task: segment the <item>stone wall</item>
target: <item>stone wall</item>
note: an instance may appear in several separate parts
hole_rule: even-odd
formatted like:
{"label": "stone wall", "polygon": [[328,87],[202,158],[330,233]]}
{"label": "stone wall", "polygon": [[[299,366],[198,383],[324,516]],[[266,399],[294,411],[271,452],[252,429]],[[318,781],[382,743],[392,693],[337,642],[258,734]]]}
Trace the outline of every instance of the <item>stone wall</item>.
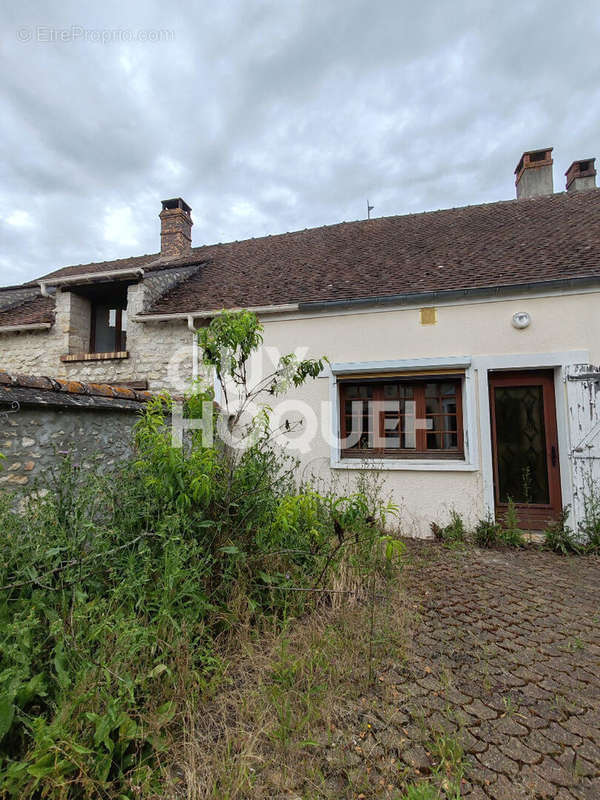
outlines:
{"label": "stone wall", "polygon": [[102,468],[107,468],[130,455],[132,450],[132,429],[139,416],[135,412],[120,410],[95,410],[76,408],[21,407],[18,411],[8,413],[0,406],[0,451],[5,457],[0,466],[0,489],[15,489],[32,485],[42,488],[51,477],[51,469],[69,453],[74,463],[86,468],[94,462]]}
{"label": "stone wall", "polygon": [[84,351],[89,340],[89,315],[86,315],[85,301],[69,291],[56,291],[56,323],[47,331],[0,333],[0,369],[8,372],[50,376],[87,382],[124,383],[146,381],[149,389],[183,393],[192,380],[192,349],[193,335],[189,330],[185,319],[168,322],[134,322],[132,318],[148,309],[149,305],[176,282],[184,279],[199,268],[195,267],[149,273],[143,282],[129,286],[127,302],[128,318],[127,345],[128,357],[93,361],[61,362],[61,356]]}
{"label": "stone wall", "polygon": [[159,270],[147,273],[142,284],[144,290],[143,309],[147,311],[151,308],[152,304],[173,287],[195,274],[200,269],[199,265],[194,265],[175,269],[171,269]]}
{"label": "stone wall", "polygon": [[103,469],[130,455],[132,451],[133,428],[145,406],[152,398],[151,393],[107,384],[85,383],[38,376],[14,375],[0,371],[0,452],[5,457],[0,462],[0,488],[15,488],[46,480],[53,466],[68,454],[74,462],[86,468],[94,461]]}

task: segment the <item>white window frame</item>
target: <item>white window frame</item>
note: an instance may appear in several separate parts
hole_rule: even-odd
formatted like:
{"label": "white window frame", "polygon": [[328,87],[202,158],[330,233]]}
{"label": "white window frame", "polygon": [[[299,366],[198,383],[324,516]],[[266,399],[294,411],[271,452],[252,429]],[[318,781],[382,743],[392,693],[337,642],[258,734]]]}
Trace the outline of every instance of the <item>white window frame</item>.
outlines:
{"label": "white window frame", "polygon": [[[330,465],[332,469],[357,469],[374,468],[385,470],[463,472],[473,472],[479,470],[478,455],[475,391],[475,378],[471,356],[427,358],[361,362],[340,362],[331,364],[329,376],[332,442],[330,450]],[[408,459],[380,458],[350,459],[341,457],[340,446],[340,423],[339,378],[351,375],[359,377],[363,374],[381,373],[382,378],[387,373],[402,371],[413,372],[417,375],[420,371],[443,370],[451,368],[465,369],[462,385],[464,458],[456,459]]]}

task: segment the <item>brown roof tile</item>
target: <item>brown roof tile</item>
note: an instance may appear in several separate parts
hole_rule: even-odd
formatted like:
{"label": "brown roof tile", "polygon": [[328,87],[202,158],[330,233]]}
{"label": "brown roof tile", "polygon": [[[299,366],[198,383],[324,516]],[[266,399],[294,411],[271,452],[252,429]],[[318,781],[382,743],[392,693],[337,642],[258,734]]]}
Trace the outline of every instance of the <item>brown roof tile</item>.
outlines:
{"label": "brown roof tile", "polygon": [[30,300],[28,300],[0,311],[0,327],[42,323],[53,323],[54,319],[54,300],[51,298],[45,298],[40,295]]}
{"label": "brown roof tile", "polygon": [[150,313],[168,313],[300,302],[353,299],[411,293],[491,287],[578,277],[600,277],[600,189],[401,216],[380,218],[225,244],[193,248],[190,258],[207,260],[195,275],[171,289],[153,305]]}
{"label": "brown roof tile", "polygon": [[146,391],[136,391],[119,385],[87,383],[46,377],[10,374],[0,369],[0,400],[15,399],[22,404],[43,405],[67,405],[85,408],[106,408],[139,410],[144,404],[153,399],[153,395]]}

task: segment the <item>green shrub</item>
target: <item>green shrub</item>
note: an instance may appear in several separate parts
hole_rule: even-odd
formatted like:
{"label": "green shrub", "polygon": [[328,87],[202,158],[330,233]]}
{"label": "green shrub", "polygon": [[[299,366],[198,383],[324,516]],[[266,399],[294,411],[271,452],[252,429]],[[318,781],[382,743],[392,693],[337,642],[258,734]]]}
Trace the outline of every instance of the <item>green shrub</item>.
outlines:
{"label": "green shrub", "polygon": [[[136,427],[136,459],[118,466],[109,474],[79,469],[67,455],[48,479],[44,493],[25,495],[19,512],[12,498],[0,495],[0,740],[0,796],[10,798],[130,798],[164,796],[162,767],[185,722],[185,709],[195,709],[225,671],[218,642],[247,625],[276,624],[306,609],[336,572],[345,553],[351,548],[358,563],[371,563],[382,537],[373,519],[384,512],[362,493],[339,497],[296,484],[297,463],[276,449],[267,425],[253,425],[255,434],[246,450],[236,454],[220,441],[205,447],[197,430],[192,432],[182,449],[172,447],[169,419],[170,399],[152,400]],[[187,416],[198,417],[212,406],[210,394],[198,393],[187,400]],[[236,330],[254,345],[258,323],[245,316]],[[312,361],[292,365],[292,383],[317,370]]]}
{"label": "green shrub", "polygon": [[511,497],[509,498],[507,510],[501,524],[501,530],[499,535],[500,543],[509,547],[524,547],[525,543],[524,532],[519,526],[518,516],[515,504]]}
{"label": "green shrub", "polygon": [[589,553],[600,553],[600,488],[594,480],[591,472],[587,475],[585,488],[583,492],[583,519],[579,526],[579,531],[582,537],[585,548]]}
{"label": "green shrub", "polygon": [[445,526],[441,526],[434,522],[430,525],[435,538],[449,545],[464,543],[467,537],[467,533],[462,518],[454,508],[451,512],[451,522]]}
{"label": "green shrub", "polygon": [[473,539],[477,546],[484,548],[494,547],[502,541],[502,527],[500,523],[496,522],[491,512],[485,519],[481,519],[477,524],[473,533]]}
{"label": "green shrub", "polygon": [[553,521],[549,524],[544,532],[544,547],[552,551],[563,555],[576,554],[582,552],[583,547],[568,524],[569,508],[567,507],[562,510],[558,520]]}

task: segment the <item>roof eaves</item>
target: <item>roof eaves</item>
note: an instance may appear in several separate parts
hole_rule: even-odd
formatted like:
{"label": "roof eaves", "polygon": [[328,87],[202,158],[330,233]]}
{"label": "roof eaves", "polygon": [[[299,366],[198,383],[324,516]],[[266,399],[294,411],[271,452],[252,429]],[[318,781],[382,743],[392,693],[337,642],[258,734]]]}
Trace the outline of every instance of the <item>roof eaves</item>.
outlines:
{"label": "roof eaves", "polygon": [[48,322],[39,322],[37,323],[24,323],[4,326],[0,326],[0,333],[9,333],[23,331],[48,330],[52,327],[52,323]]}
{"label": "roof eaves", "polygon": [[305,301],[298,304],[298,311],[319,311],[370,306],[393,305],[417,305],[438,302],[448,302],[465,299],[500,297],[517,294],[528,295],[546,291],[563,291],[567,289],[583,289],[600,287],[600,275],[520,283],[420,292],[368,297],[315,301]]}

